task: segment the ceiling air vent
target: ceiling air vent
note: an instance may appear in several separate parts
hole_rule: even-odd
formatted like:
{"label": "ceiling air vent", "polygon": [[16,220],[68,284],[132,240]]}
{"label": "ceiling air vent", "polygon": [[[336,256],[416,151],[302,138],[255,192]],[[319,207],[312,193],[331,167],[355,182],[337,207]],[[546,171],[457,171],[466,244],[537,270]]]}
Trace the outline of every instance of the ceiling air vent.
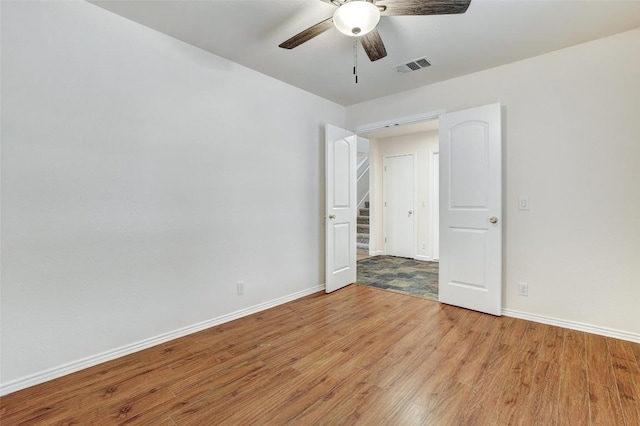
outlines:
{"label": "ceiling air vent", "polygon": [[397,65],[394,67],[397,72],[403,73],[407,73],[413,71],[415,71],[431,66],[431,63],[424,57],[401,64]]}

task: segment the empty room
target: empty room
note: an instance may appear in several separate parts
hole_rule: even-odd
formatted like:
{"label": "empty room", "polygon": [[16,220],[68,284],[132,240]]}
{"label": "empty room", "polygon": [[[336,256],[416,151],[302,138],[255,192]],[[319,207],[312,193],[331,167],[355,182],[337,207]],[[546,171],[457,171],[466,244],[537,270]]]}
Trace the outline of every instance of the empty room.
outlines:
{"label": "empty room", "polygon": [[[0,423],[4,425],[133,424],[156,425],[350,424],[373,425],[640,425],[640,71],[640,1],[435,0],[138,0],[0,1],[1,260],[0,268]],[[358,283],[358,257],[397,257],[438,266],[437,295],[427,299]],[[397,221],[388,221],[396,199],[385,189],[393,182],[412,201],[397,208]],[[428,136],[428,148],[417,148],[401,130],[416,125]],[[401,252],[391,245],[396,224],[413,226]],[[370,211],[370,241],[361,245],[359,215]],[[391,182],[384,167],[405,179]],[[367,156],[369,173],[358,171]]]}

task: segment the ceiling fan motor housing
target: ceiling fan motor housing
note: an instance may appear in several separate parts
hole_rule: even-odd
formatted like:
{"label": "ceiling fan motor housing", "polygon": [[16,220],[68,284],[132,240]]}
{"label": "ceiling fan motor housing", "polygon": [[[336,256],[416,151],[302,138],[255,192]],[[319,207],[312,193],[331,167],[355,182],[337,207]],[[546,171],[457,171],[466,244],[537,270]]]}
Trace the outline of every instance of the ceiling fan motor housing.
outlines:
{"label": "ceiling fan motor housing", "polygon": [[380,10],[373,3],[362,0],[351,0],[338,7],[333,16],[333,22],[337,29],[344,34],[351,36],[362,36],[368,33],[374,29],[380,20]]}

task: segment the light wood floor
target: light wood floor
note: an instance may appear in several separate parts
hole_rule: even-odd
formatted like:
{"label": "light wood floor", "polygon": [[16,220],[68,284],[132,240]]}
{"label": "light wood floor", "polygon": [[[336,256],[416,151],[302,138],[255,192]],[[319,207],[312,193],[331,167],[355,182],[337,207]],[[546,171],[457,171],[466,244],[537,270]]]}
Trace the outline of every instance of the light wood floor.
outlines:
{"label": "light wood floor", "polygon": [[0,399],[2,425],[140,424],[151,425],[279,425],[283,424],[444,425],[640,425],[640,345],[506,317],[493,317],[417,298],[354,285],[329,295],[317,294],[16,393]]}

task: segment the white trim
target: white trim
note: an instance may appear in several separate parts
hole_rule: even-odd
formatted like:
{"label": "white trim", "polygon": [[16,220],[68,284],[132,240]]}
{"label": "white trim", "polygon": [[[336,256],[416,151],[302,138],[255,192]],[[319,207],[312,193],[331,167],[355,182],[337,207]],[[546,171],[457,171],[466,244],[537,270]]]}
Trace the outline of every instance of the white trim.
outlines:
{"label": "white trim", "polygon": [[[430,167],[432,183],[431,188],[431,198],[430,202],[431,206],[431,218],[430,222],[431,234],[431,242],[433,246],[433,260],[439,260],[439,238],[440,234],[439,229],[439,219],[440,215],[439,208],[439,195],[440,197],[439,184],[440,180],[439,175],[439,150],[437,151],[431,151],[431,162]],[[438,173],[435,173],[437,167]],[[437,233],[438,238],[435,237]]]}
{"label": "white trim", "polygon": [[189,326],[166,333],[88,357],[5,383],[0,385],[0,396],[2,396],[39,384],[130,354],[182,337],[268,309],[325,290],[325,285],[321,284],[275,299],[246,308]]}
{"label": "white trim", "polygon": [[369,256],[374,256],[383,255],[385,254],[384,251],[375,251],[370,250],[369,252]]}
{"label": "white trim", "polygon": [[531,321],[560,327],[589,333],[638,343],[640,343],[640,334],[623,331],[574,321],[560,319],[508,309],[502,309],[502,315]]}
{"label": "white trim", "polygon": [[431,256],[421,255],[417,255],[413,258],[416,260],[423,261],[433,261],[432,257]]}
{"label": "white trim", "polygon": [[370,123],[358,126],[353,131],[358,134],[400,125],[421,122],[436,119],[447,111],[442,109],[435,111],[397,118],[378,122]]}

